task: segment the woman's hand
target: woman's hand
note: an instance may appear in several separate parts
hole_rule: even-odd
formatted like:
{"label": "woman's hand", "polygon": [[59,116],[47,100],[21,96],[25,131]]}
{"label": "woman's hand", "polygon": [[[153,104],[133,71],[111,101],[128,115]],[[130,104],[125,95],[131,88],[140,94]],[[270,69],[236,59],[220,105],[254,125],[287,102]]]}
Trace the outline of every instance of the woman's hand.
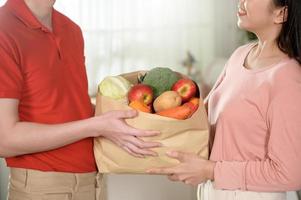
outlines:
{"label": "woman's hand", "polygon": [[148,173],[162,175],[167,175],[170,180],[173,181],[181,181],[189,185],[195,186],[208,180],[213,180],[214,178],[214,172],[215,162],[203,159],[194,154],[172,151],[173,152],[168,152],[167,155],[172,158],[177,159],[180,163],[176,166],[168,168],[157,168],[151,169],[147,171]]}
{"label": "woman's hand", "polygon": [[128,125],[125,121],[125,119],[133,118],[137,116],[138,112],[134,110],[128,111],[114,111],[106,113],[100,116],[95,117],[93,120],[97,120],[96,121],[97,129],[95,137],[101,136],[111,141],[125,150],[132,155],[136,157],[152,156],[156,156],[158,155],[153,151],[149,149],[159,147],[162,145],[157,142],[146,142],[138,138],[141,137],[146,137],[155,136],[161,133],[157,131],[148,131],[136,129]]}

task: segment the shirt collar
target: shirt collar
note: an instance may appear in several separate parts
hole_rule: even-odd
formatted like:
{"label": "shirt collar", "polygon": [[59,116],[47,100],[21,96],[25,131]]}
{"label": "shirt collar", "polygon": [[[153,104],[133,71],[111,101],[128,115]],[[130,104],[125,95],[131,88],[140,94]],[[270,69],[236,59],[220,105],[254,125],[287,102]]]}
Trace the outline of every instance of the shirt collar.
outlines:
{"label": "shirt collar", "polygon": [[[28,27],[34,29],[41,29],[45,31],[49,30],[33,15],[33,14],[24,1],[25,0],[7,0],[6,4],[4,5],[19,19]],[[55,20],[55,16],[56,17],[58,13],[53,8],[52,18],[53,18],[53,26],[57,25],[59,24],[54,24],[55,23],[57,23],[57,20]]]}

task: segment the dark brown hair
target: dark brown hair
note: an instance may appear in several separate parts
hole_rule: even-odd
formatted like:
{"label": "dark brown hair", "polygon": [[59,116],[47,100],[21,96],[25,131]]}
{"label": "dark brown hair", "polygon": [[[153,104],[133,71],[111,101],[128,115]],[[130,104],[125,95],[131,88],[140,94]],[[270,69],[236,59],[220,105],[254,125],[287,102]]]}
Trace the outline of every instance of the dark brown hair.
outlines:
{"label": "dark brown hair", "polygon": [[301,0],[273,0],[274,3],[276,7],[283,7],[287,8],[285,10],[287,15],[287,19],[283,24],[283,26],[279,36],[277,40],[279,49],[287,54],[290,57],[296,59],[301,65]]}

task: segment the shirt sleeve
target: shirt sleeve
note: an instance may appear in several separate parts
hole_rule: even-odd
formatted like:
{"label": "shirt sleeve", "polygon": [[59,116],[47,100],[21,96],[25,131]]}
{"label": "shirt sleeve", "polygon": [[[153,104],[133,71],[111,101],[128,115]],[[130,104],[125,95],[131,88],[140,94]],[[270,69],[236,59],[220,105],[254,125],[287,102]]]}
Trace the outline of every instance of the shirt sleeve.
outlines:
{"label": "shirt sleeve", "polygon": [[269,133],[269,138],[267,146],[267,152],[265,160],[255,160],[242,162],[224,161],[217,162],[214,171],[215,183],[215,187],[219,189],[224,189],[233,190],[238,189],[243,190],[275,192],[280,191],[292,191],[301,189],[301,175],[300,171],[301,167],[301,99],[301,81],[296,79],[291,81],[280,88],[278,93],[274,95],[267,112],[267,122]]}
{"label": "shirt sleeve", "polygon": [[20,67],[15,61],[12,55],[4,48],[0,44],[0,98],[13,98],[20,99],[21,97],[22,88],[23,82],[23,76]]}

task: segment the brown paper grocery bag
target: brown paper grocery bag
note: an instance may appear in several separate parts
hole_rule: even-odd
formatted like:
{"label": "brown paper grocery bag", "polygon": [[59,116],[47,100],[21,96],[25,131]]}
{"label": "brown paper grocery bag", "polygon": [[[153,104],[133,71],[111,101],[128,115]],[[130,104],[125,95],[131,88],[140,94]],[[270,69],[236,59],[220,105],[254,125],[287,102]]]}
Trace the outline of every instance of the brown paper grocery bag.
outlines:
{"label": "brown paper grocery bag", "polygon": [[[204,158],[208,158],[208,149],[209,135],[207,115],[205,109],[202,98],[201,100],[198,109],[191,118],[184,120],[179,120],[165,117],[154,114],[139,112],[139,116],[133,119],[125,120],[129,125],[136,128],[146,130],[158,130],[162,133],[158,136],[141,138],[146,141],[157,141],[163,144],[163,147],[153,149],[160,155],[157,157],[153,157],[137,158],[132,156],[118,146],[106,139],[100,137],[94,139],[94,154],[98,168],[101,173],[124,173],[137,174],[146,173],[147,169],[155,167],[166,167],[173,166],[179,162],[166,156],[166,152],[170,150],[175,150],[194,153]],[[131,109],[124,100],[118,101],[98,94],[96,102],[96,116],[113,110],[124,110]],[[134,73],[124,74],[122,76],[134,84],[138,82],[138,74],[145,72],[132,72]]]}

